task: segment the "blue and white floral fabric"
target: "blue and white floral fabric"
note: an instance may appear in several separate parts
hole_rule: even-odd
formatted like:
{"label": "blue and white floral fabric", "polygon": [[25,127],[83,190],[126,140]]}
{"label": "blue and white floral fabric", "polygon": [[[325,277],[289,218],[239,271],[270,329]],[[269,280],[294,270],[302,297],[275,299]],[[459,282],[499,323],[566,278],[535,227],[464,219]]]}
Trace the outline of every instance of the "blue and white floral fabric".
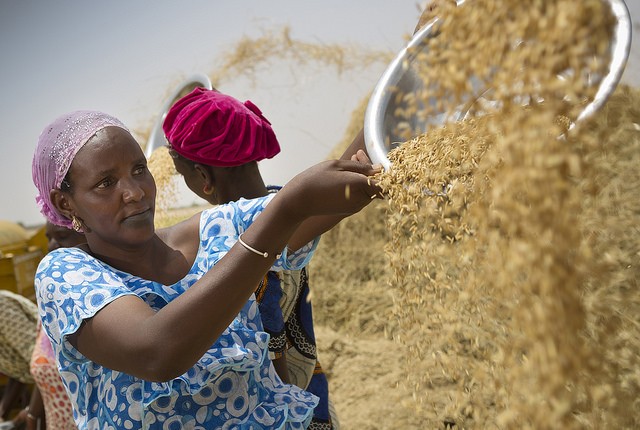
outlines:
{"label": "blue and white floral fabric", "polygon": [[[195,263],[186,277],[174,285],[166,286],[130,275],[105,264],[77,248],[62,248],[47,255],[39,265],[36,277],[36,286],[40,317],[54,348],[62,378],[74,405],[74,417],[80,430],[131,429],[175,430],[182,429],[301,429],[306,427],[318,402],[317,397],[294,386],[283,384],[276,374],[268,356],[269,335],[264,331],[253,295],[235,319],[205,355],[187,372],[171,381],[160,383],[150,382],[100,366],[86,358],[68,342],[67,337],[77,331],[83,320],[90,318],[111,302],[124,295],[137,295],[157,311],[185,291],[223,257],[274,196],[270,195],[263,198],[240,201],[216,207],[203,212],[200,221],[200,246]],[[285,251],[271,270],[298,269],[306,265],[317,245],[317,240],[289,255]]]}

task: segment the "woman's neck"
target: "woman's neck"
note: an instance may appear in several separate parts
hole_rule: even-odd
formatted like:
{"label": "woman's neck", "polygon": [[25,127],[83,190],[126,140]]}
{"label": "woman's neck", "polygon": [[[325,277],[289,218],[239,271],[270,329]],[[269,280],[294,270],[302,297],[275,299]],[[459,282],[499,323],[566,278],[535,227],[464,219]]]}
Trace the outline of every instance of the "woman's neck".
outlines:
{"label": "woman's neck", "polygon": [[250,199],[255,198],[262,197],[268,194],[268,190],[260,173],[257,167],[257,163],[251,163],[246,165],[230,168],[218,169],[215,174],[216,192],[215,196],[218,203],[227,203],[231,201],[236,201],[242,198]]}
{"label": "woman's neck", "polygon": [[190,269],[189,261],[180,250],[171,248],[155,234],[153,239],[148,243],[135,247],[119,247],[113,246],[92,248],[89,243],[80,247],[91,255],[118,270],[146,280],[158,282],[164,285],[172,285],[184,277]]}

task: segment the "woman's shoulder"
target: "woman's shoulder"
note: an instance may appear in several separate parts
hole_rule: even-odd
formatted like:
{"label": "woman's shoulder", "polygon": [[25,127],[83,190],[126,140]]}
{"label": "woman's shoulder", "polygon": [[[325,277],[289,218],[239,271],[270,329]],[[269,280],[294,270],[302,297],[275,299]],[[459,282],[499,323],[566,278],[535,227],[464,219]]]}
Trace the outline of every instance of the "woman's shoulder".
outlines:
{"label": "woman's shoulder", "polygon": [[253,215],[261,212],[275,196],[275,193],[270,193],[264,196],[250,199],[242,198],[236,201],[233,201],[221,206],[228,211],[230,211],[242,217],[249,215]]}
{"label": "woman's shoulder", "polygon": [[64,279],[71,278],[80,273],[87,275],[91,272],[95,276],[101,276],[97,274],[108,272],[112,270],[95,258],[89,252],[77,247],[71,247],[69,248],[61,248],[51,251],[42,258],[39,263],[36,271],[35,278],[37,282],[42,281],[50,282],[53,279],[61,279],[61,274],[64,273]]}
{"label": "woman's shoulder", "polygon": [[274,195],[269,193],[268,195],[251,199],[240,198],[239,200],[221,204],[212,207],[205,210],[201,213],[201,228],[204,228],[207,223],[224,220],[233,220],[234,217],[244,217],[245,215],[257,213],[261,212],[272,199]]}
{"label": "woman's shoulder", "polygon": [[46,254],[45,258],[56,261],[59,260],[64,260],[79,261],[77,260],[89,261],[93,259],[90,252],[85,244],[73,247],[62,247],[51,251]]}
{"label": "woman's shoulder", "polygon": [[90,252],[80,246],[76,247],[59,248],[49,252],[45,256],[40,262],[38,271],[42,272],[50,269],[54,269],[62,265],[68,268],[78,265],[86,266],[88,264],[92,264],[96,262],[95,258],[91,256]]}
{"label": "woman's shoulder", "polygon": [[241,226],[240,233],[247,225],[251,223],[255,216],[259,215],[273,198],[274,194],[264,196],[251,199],[240,198],[239,200],[230,202],[216,206],[204,212],[202,220],[203,231],[208,231],[211,227],[217,229],[225,225],[234,230]]}
{"label": "woman's shoulder", "polygon": [[194,260],[200,247],[200,227],[201,211],[189,216],[189,217],[170,226],[162,228],[156,230],[156,234],[160,241],[167,246],[165,250],[171,252],[178,251],[189,261]]}
{"label": "woman's shoulder", "polygon": [[223,225],[233,226],[240,220],[245,218],[249,215],[253,215],[262,211],[262,210],[275,195],[272,194],[254,199],[244,199],[214,206],[203,210],[182,221],[168,227],[162,228],[157,230],[157,234],[162,240],[173,248],[180,248],[186,244],[194,244],[203,239],[202,235],[206,235],[214,225],[216,229]]}
{"label": "woman's shoulder", "polygon": [[202,212],[198,212],[185,219],[170,226],[158,229],[156,232],[163,242],[174,246],[172,247],[179,247],[178,245],[187,241],[197,240],[200,228],[200,221],[202,216]]}

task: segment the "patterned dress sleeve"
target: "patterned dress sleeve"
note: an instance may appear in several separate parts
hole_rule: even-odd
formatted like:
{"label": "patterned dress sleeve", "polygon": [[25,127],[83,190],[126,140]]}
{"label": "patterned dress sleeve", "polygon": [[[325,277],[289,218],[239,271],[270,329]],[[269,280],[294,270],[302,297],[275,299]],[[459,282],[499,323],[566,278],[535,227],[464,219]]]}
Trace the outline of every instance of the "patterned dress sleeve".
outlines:
{"label": "patterned dress sleeve", "polygon": [[133,294],[112,269],[77,248],[61,248],[48,254],[40,263],[36,273],[35,286],[40,318],[44,329],[48,335],[56,352],[61,351],[71,361],[88,361],[65,338],[76,332],[84,320],[90,318],[107,305],[122,296]]}

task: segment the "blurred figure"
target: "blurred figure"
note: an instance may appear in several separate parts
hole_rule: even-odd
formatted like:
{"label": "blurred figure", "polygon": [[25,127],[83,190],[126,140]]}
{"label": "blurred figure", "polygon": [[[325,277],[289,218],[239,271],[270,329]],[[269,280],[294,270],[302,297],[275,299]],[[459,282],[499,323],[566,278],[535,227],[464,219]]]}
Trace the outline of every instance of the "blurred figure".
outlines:
{"label": "blurred figure", "polygon": [[[30,363],[30,371],[36,385],[33,390],[29,406],[23,414],[26,424],[26,430],[77,430],[73,417],[72,405],[59,374],[55,360],[55,356],[50,341],[43,330],[41,325],[38,321],[36,340]],[[47,221],[45,233],[48,240],[48,250],[51,251],[63,247],[72,247],[84,243],[85,239],[84,235],[71,229],[53,224]]]}
{"label": "blurred figure", "polygon": [[48,252],[62,247],[72,247],[85,242],[84,234],[71,229],[53,224],[47,221],[45,233],[48,241]]}
{"label": "blurred figure", "polygon": [[28,385],[34,382],[29,369],[29,363],[33,351],[35,340],[38,317],[38,312],[35,303],[23,296],[7,290],[0,290],[0,373],[6,375],[9,379],[0,402],[0,421],[8,420],[12,410],[17,407],[23,407],[24,403],[20,404],[22,399],[28,399]]}

